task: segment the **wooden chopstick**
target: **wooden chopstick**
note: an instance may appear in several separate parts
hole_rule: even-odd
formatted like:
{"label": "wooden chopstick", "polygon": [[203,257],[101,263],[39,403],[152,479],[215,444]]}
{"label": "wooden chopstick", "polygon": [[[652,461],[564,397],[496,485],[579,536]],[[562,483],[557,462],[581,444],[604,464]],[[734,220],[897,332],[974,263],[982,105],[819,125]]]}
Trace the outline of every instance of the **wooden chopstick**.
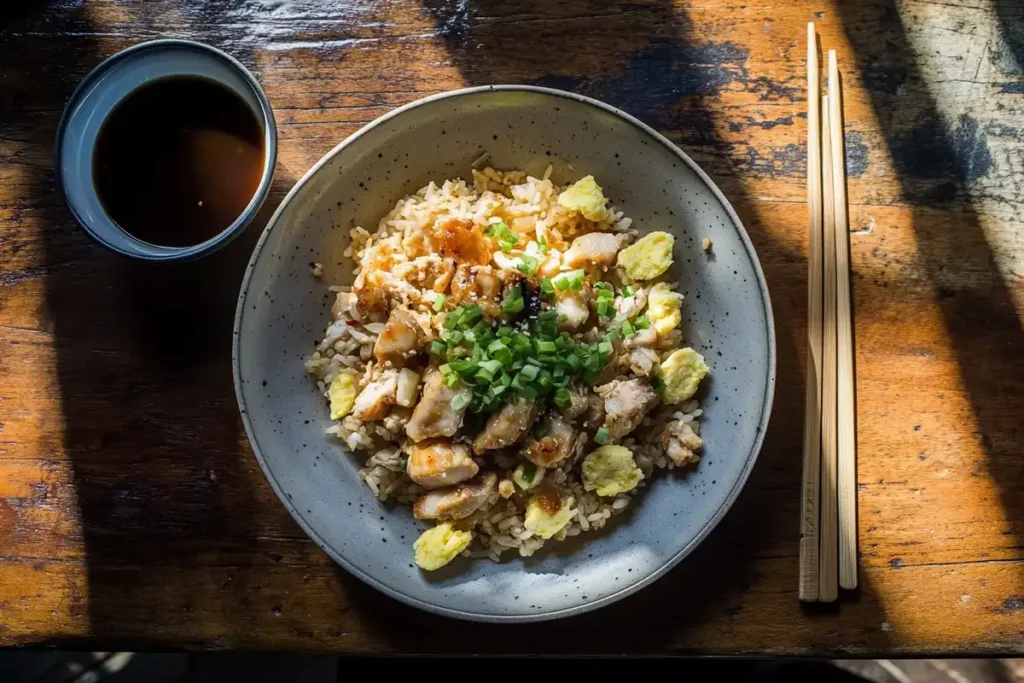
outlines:
{"label": "wooden chopstick", "polygon": [[837,440],[839,551],[839,585],[845,589],[856,589],[857,582],[856,453],[854,379],[850,277],[849,234],[848,225],[841,85],[838,69],[836,51],[828,52],[829,118],[829,134],[832,159],[830,174],[833,186],[835,236],[837,321]]}
{"label": "wooden chopstick", "polygon": [[[830,135],[824,135],[822,145],[822,163],[826,179],[823,186],[824,246],[824,308],[823,355],[822,362],[821,479],[819,567],[819,602],[830,602],[838,597],[837,561],[838,557],[837,538],[837,405],[837,364],[836,277],[834,185],[832,178],[833,159]],[[822,130],[830,131],[830,95],[822,96]]]}
{"label": "wooden chopstick", "polygon": [[818,600],[820,459],[821,455],[820,425],[821,414],[822,284],[822,260],[823,246],[822,223],[822,184],[819,68],[817,42],[814,24],[809,22],[807,29],[808,132],[807,139],[807,179],[809,231],[808,276],[808,346],[806,368],[806,394],[804,428],[802,486],[802,506],[799,560],[799,600],[812,602]]}

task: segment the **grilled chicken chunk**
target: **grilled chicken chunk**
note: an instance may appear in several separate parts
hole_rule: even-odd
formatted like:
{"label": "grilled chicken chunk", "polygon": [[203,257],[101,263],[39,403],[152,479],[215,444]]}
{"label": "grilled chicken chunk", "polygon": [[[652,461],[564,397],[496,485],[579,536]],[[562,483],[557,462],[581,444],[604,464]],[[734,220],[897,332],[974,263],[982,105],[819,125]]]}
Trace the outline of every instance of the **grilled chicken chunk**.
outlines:
{"label": "grilled chicken chunk", "polygon": [[473,442],[473,450],[478,454],[488,450],[503,448],[515,443],[525,434],[533,422],[536,406],[533,401],[520,400],[513,403],[507,403],[489,417],[484,428]]}
{"label": "grilled chicken chunk", "polygon": [[569,331],[574,331],[587,321],[591,313],[590,305],[594,298],[592,289],[588,284],[578,291],[573,291],[569,289],[562,291],[556,291],[555,309],[558,315],[560,330]]}
{"label": "grilled chicken chunk", "polygon": [[407,473],[413,481],[428,489],[435,489],[454,485],[471,478],[478,473],[479,468],[472,458],[469,447],[463,444],[454,444],[448,439],[431,439],[412,446],[407,465]]}
{"label": "grilled chicken chunk", "polygon": [[658,395],[646,380],[636,379],[616,380],[596,388],[595,392],[604,399],[605,420],[604,425],[612,441],[618,441],[634,430],[641,422],[646,414],[658,401]]}
{"label": "grilled chicken chunk", "polygon": [[522,450],[522,455],[531,462],[540,467],[549,467],[564,460],[572,455],[578,442],[577,435],[568,421],[557,413],[549,413],[544,422],[544,434],[539,438],[531,439]]}
{"label": "grilled chicken chunk", "polygon": [[482,475],[478,480],[465,483],[456,487],[431,491],[417,500],[413,507],[414,516],[418,519],[462,519],[476,512],[497,490],[498,477],[495,473],[489,472]]}
{"label": "grilled chicken chunk", "polygon": [[452,399],[458,395],[463,395],[467,406],[472,396],[472,389],[464,385],[454,389],[447,386],[444,378],[438,370],[430,370],[425,378],[422,395],[414,410],[406,429],[408,436],[417,442],[430,438],[443,436],[448,437],[453,436],[462,425],[465,409],[456,410],[451,407]]}
{"label": "grilled chicken chunk", "polygon": [[693,430],[690,424],[678,420],[667,423],[661,435],[662,446],[664,446],[666,455],[677,465],[682,466],[687,464],[696,463],[699,459],[694,452],[702,446],[702,440]]}
{"label": "grilled chicken chunk", "polygon": [[601,233],[595,232],[580,236],[574,240],[571,246],[563,256],[563,267],[576,268],[591,266],[609,267],[615,263],[620,244],[619,239],[616,235],[609,233]]}
{"label": "grilled chicken chunk", "polygon": [[386,373],[376,380],[369,383],[356,397],[352,412],[358,419],[364,422],[374,421],[383,419],[387,413],[389,407],[395,404],[398,381],[397,372],[391,371]]}
{"label": "grilled chicken chunk", "polygon": [[395,308],[391,313],[383,330],[377,340],[374,347],[374,354],[378,362],[390,361],[396,365],[404,362],[406,358],[416,353],[422,331],[419,324],[412,312],[404,308]]}

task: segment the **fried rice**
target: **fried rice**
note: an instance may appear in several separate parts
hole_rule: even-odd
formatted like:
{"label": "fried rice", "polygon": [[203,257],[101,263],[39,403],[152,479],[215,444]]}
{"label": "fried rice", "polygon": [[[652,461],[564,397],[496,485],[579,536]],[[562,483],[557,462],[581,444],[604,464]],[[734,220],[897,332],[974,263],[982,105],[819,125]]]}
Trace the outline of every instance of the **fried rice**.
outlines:
{"label": "fried rice", "polygon": [[473,171],[472,183],[457,179],[429,185],[398,201],[373,232],[355,227],[345,255],[354,261],[354,284],[329,288],[335,293],[331,322],[306,367],[330,406],[332,424],[327,431],[364,463],[358,474],[379,500],[412,507],[415,516],[433,524],[414,544],[416,561],[425,570],[437,569],[460,555],[498,560],[507,552],[530,557],[546,544],[600,529],[639,498],[657,470],[693,466],[699,460],[701,410],[693,396],[707,369],[700,354],[684,346],[680,326],[682,297],[666,273],[673,260],[674,240],[666,233],[640,234],[590,176],[562,188],[550,180],[550,167],[543,178],[486,168]]}

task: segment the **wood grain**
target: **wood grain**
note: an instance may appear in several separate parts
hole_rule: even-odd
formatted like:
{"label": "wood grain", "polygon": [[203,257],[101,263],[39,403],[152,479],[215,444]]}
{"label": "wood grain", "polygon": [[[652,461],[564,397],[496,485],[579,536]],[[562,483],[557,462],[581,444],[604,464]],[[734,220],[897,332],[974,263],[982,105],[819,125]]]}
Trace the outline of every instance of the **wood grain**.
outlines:
{"label": "wood grain", "polygon": [[[23,2],[0,17],[0,508],[0,644],[111,648],[248,648],[380,653],[463,652],[902,654],[1024,652],[1024,473],[1020,432],[1024,419],[1022,227],[1016,207],[1022,175],[1020,68],[1013,45],[1022,17],[1008,2],[961,7],[927,2],[793,3],[643,0],[348,2]],[[706,169],[729,197],[751,234],[771,288],[779,345],[778,394],[765,446],[748,485],[718,529],[670,575],[623,603],[571,621],[520,628],[483,627],[441,620],[394,603],[337,569],[297,528],[270,491],[245,441],[231,387],[229,338],[237,286],[257,230],[199,264],[156,269],[127,262],[94,245],[73,225],[56,192],[51,169],[52,140],[62,105],[80,78],[104,57],[141,39],[189,37],[226,49],[256,71],[275,108],[281,136],[276,182],[263,219],[298,176],[341,139],[372,119],[418,97],[468,84],[527,82],[573,89],[619,105],[666,133]],[[806,305],[804,29],[810,20],[843,63],[856,345],[860,588],[834,612],[804,611],[797,598]]]}
{"label": "wood grain", "polygon": [[802,501],[800,549],[799,599],[806,602],[817,602],[819,595],[820,496],[821,484],[821,364],[823,321],[822,297],[823,293],[823,229],[821,143],[820,71],[818,61],[818,41],[813,21],[807,25],[807,203],[808,207],[807,324],[802,465]]}

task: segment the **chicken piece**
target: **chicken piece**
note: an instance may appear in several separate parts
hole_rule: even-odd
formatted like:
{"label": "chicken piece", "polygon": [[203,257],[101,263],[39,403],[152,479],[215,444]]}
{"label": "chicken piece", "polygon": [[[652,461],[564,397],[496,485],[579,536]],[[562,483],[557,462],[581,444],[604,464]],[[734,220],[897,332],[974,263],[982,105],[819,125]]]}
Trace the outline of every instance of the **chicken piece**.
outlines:
{"label": "chicken piece", "polygon": [[415,405],[417,396],[420,379],[420,375],[414,370],[407,368],[402,368],[399,372],[397,386],[396,397],[396,401],[399,406],[406,407],[411,407]]}
{"label": "chicken piece", "polygon": [[619,237],[610,233],[593,232],[583,235],[575,239],[570,247],[563,256],[562,265],[566,268],[579,268],[587,266],[599,266],[605,269],[615,263],[620,244]]}
{"label": "chicken piece", "polygon": [[383,375],[378,379],[369,383],[356,397],[352,412],[361,422],[369,422],[383,419],[386,415],[389,407],[395,404],[398,380],[396,372],[392,371]]}
{"label": "chicken piece", "polygon": [[660,364],[660,360],[657,352],[652,349],[644,347],[637,347],[629,351],[629,362],[630,368],[636,375],[647,377],[652,376],[658,369]]}
{"label": "chicken piece", "polygon": [[503,448],[511,445],[518,441],[527,431],[533,422],[536,410],[536,405],[534,401],[520,400],[513,403],[507,403],[489,417],[484,428],[473,442],[473,449],[475,453],[480,454],[488,450]]}
{"label": "chicken piece", "polygon": [[703,444],[702,440],[694,431],[689,423],[677,420],[666,424],[661,436],[661,442],[665,450],[666,455],[678,466],[695,463],[700,459],[695,453]]}
{"label": "chicken piece", "polygon": [[435,254],[425,255],[409,261],[397,264],[393,271],[395,276],[413,285],[422,290],[431,290],[438,293],[442,293],[446,291],[455,273],[457,264],[454,258],[443,259]]}
{"label": "chicken piece", "polygon": [[397,365],[403,363],[409,356],[414,355],[419,345],[422,334],[422,329],[414,314],[410,310],[403,308],[397,308],[392,311],[384,328],[374,346],[374,354],[378,362],[382,363],[389,361]]}
{"label": "chicken piece", "polygon": [[588,397],[589,393],[584,387],[576,386],[569,387],[570,402],[566,407],[562,409],[562,413],[568,420],[574,420],[585,414],[588,410],[589,402]]}
{"label": "chicken piece", "polygon": [[592,393],[587,396],[588,405],[584,425],[585,429],[594,430],[602,426],[605,420],[604,398]]}
{"label": "chicken piece", "polygon": [[357,313],[358,298],[354,292],[338,292],[331,308],[332,320],[338,320],[344,318],[353,318],[358,320]]}
{"label": "chicken piece", "polygon": [[500,305],[503,283],[498,273],[493,267],[485,265],[470,266],[464,265],[459,267],[452,281],[449,302],[454,305],[474,303],[480,305],[487,317],[494,317],[502,314]]}
{"label": "chicken piece", "polygon": [[425,378],[422,395],[406,427],[406,432],[413,441],[419,442],[425,439],[442,436],[450,437],[454,435],[462,425],[465,409],[456,410],[451,407],[452,399],[459,395],[463,396],[467,406],[472,396],[472,389],[464,385],[454,389],[447,386],[443,375],[435,370],[430,370]]}
{"label": "chicken piece", "polygon": [[606,415],[604,425],[611,441],[618,441],[634,430],[641,422],[646,414],[658,402],[658,395],[646,380],[636,379],[616,380],[596,388],[597,394],[603,398]]}
{"label": "chicken piece", "polygon": [[416,519],[447,519],[454,520],[466,518],[477,511],[497,490],[498,477],[495,473],[489,472],[482,475],[479,480],[463,484],[457,487],[432,491],[419,498],[413,506],[413,513]]}
{"label": "chicken piece", "polygon": [[591,312],[590,304],[594,299],[593,291],[589,284],[585,284],[578,292],[568,289],[562,291],[556,290],[555,309],[558,315],[558,326],[560,331],[575,331],[589,319]]}
{"label": "chicken piece", "polygon": [[616,317],[619,321],[636,318],[648,303],[648,296],[645,290],[641,289],[630,296],[620,296],[615,299],[614,306],[616,313]]}
{"label": "chicken piece", "polygon": [[556,413],[549,413],[544,422],[544,435],[538,438],[533,438],[522,448],[522,455],[528,460],[539,467],[549,467],[572,456],[578,442],[578,436],[568,421]]}
{"label": "chicken piece", "polygon": [[435,224],[434,229],[429,238],[435,253],[439,254],[443,258],[452,258],[462,263],[482,265],[488,263],[491,258],[491,250],[481,228],[470,220],[450,218],[440,220]]}
{"label": "chicken piece", "polygon": [[449,439],[432,439],[412,445],[406,469],[411,480],[427,489],[435,489],[454,485],[473,477],[479,472],[479,467],[473,459],[469,447],[463,444],[453,444]]}
{"label": "chicken piece", "polygon": [[652,347],[656,345],[658,340],[658,335],[654,328],[649,327],[645,329],[637,330],[632,336],[628,337],[624,340],[624,347],[629,350],[641,347]]}

